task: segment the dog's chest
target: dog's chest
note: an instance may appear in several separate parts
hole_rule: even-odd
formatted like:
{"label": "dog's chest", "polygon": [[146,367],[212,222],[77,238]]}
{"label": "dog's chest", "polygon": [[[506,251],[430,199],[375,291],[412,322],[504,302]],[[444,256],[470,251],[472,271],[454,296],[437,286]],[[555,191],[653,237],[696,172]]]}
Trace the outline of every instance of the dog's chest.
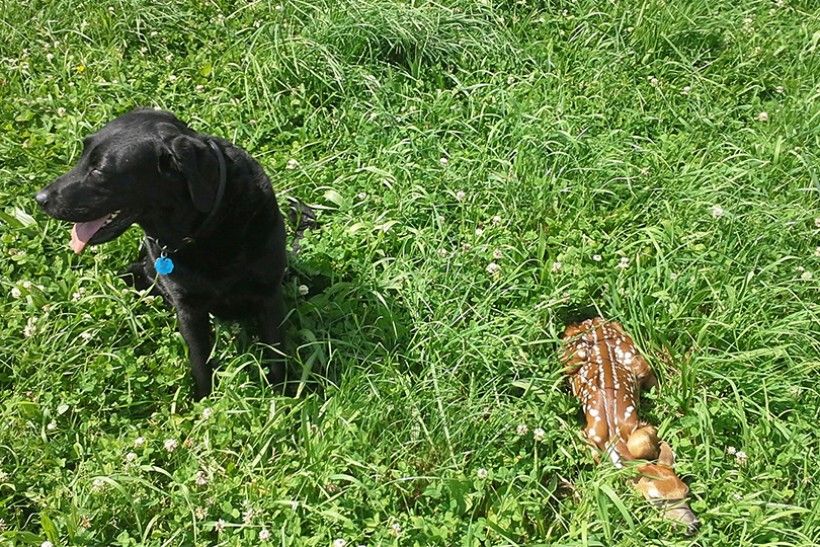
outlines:
{"label": "dog's chest", "polygon": [[198,262],[192,263],[183,259],[175,260],[173,271],[168,275],[157,275],[152,262],[148,260],[149,276],[156,279],[158,287],[175,305],[186,304],[193,304],[206,309],[219,317],[238,319],[258,312],[265,301],[273,296],[282,276],[272,265],[265,266],[270,260],[258,260],[250,261],[243,257],[235,261],[242,266],[233,267],[227,264],[210,264]]}

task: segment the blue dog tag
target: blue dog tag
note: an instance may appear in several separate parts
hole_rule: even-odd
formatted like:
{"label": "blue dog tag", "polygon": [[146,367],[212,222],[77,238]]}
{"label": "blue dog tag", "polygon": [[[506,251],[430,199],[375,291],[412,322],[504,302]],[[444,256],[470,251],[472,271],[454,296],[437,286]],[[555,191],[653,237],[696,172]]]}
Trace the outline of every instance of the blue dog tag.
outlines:
{"label": "blue dog tag", "polygon": [[163,276],[168,275],[174,270],[174,263],[169,257],[165,256],[161,256],[156,258],[154,264],[155,269],[158,274]]}

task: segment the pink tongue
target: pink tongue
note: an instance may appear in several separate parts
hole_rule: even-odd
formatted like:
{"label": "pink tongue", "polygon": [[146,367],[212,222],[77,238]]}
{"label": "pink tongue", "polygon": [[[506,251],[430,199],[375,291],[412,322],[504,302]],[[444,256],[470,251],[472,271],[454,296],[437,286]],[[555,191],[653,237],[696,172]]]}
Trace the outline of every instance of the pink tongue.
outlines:
{"label": "pink tongue", "polygon": [[78,254],[82,253],[88,242],[93,236],[105,223],[108,218],[108,214],[106,216],[93,221],[78,223],[74,224],[71,233],[71,241],[70,245],[74,252]]}

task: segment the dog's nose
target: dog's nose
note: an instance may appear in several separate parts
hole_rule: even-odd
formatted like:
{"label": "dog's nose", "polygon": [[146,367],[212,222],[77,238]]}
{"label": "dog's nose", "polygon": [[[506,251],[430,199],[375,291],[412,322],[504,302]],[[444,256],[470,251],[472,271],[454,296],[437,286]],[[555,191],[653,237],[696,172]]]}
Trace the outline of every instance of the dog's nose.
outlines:
{"label": "dog's nose", "polygon": [[36,194],[35,199],[39,205],[44,206],[45,206],[48,201],[49,195],[46,191],[41,191]]}

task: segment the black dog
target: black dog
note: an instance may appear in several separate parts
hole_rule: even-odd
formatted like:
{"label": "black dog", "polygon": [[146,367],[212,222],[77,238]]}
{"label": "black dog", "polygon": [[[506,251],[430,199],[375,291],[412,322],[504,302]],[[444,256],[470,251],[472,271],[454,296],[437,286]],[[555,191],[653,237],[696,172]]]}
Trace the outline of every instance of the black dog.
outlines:
{"label": "black dog", "polygon": [[129,269],[136,287],[145,288],[155,281],[155,288],[176,310],[180,331],[188,346],[197,400],[210,394],[212,387],[212,364],[209,359],[213,342],[209,314],[228,319],[256,318],[260,325],[260,340],[271,347],[270,382],[279,384],[284,378],[284,365],[274,349],[282,343],[280,329],[284,313],[281,289],[286,265],[285,226],[270,182],[260,165],[241,149],[223,139],[196,133],[169,112],[139,109],[120,116],[84,140],[84,150],[76,166],[37,194],[35,199],[51,217],[76,223],[71,232],[71,247],[78,254],[87,246],[112,240],[137,223],[146,233],[141,259]]}

